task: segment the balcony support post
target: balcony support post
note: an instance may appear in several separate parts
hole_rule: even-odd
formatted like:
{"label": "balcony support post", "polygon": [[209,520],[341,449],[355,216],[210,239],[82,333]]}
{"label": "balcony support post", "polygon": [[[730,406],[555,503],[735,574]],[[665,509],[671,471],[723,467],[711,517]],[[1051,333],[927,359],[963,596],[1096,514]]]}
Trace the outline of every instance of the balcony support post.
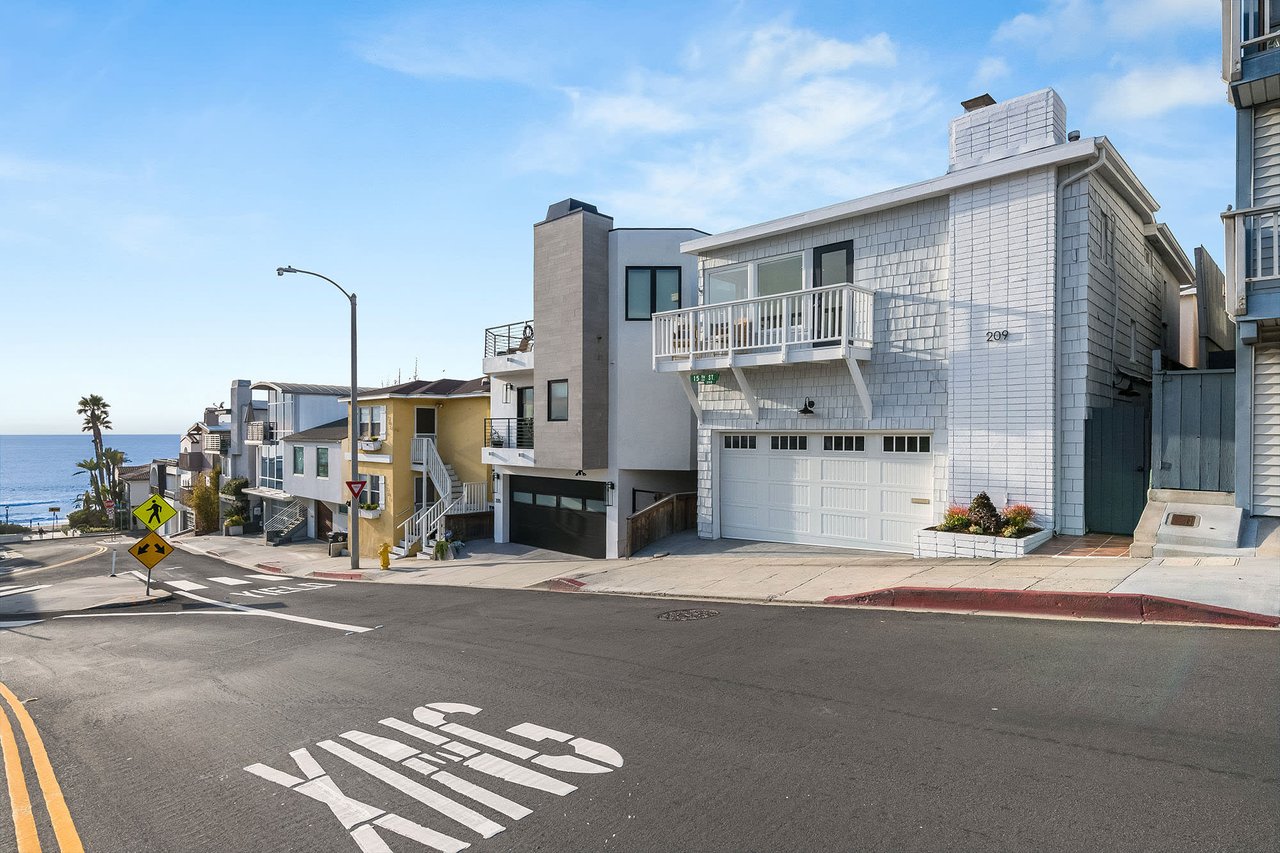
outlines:
{"label": "balcony support post", "polygon": [[690,373],[679,373],[678,377],[687,398],[694,412],[699,424],[702,422],[703,412],[697,393],[694,391]]}
{"label": "balcony support post", "polygon": [[873,415],[872,410],[872,404],[867,384],[856,359],[846,353],[844,360],[850,372],[860,402],[867,418],[871,419]]}
{"label": "balcony support post", "polygon": [[736,379],[743,394],[744,400],[748,407],[755,422],[759,422],[760,418],[759,411],[759,402],[752,388],[746,378],[744,370],[740,367],[732,365],[731,369]]}

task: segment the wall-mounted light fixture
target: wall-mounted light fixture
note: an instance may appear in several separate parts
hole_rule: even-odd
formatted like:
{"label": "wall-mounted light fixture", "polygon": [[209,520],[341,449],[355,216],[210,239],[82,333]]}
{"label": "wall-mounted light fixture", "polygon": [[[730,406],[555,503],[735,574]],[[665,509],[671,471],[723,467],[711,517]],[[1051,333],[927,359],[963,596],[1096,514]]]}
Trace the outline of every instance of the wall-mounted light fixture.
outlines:
{"label": "wall-mounted light fixture", "polygon": [[814,400],[810,399],[806,399],[803,406],[797,410],[799,415],[810,415],[814,414]]}
{"label": "wall-mounted light fixture", "polygon": [[606,483],[605,506],[613,506],[615,498],[615,486],[614,482],[610,481]]}
{"label": "wall-mounted light fixture", "polygon": [[509,383],[503,383],[503,390],[502,403],[507,405],[510,401],[510,392],[513,386]]}
{"label": "wall-mounted light fixture", "polygon": [[501,478],[501,473],[495,470],[492,474],[492,478],[495,483],[499,482]]}
{"label": "wall-mounted light fixture", "polygon": [[582,469],[580,469],[575,472],[574,477],[586,477],[586,472]]}

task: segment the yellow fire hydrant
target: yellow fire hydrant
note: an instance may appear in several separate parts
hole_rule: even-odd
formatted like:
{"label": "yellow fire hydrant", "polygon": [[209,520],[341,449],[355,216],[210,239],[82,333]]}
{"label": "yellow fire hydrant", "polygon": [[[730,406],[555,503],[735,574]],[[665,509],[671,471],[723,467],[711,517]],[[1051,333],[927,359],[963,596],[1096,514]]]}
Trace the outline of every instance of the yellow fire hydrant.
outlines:
{"label": "yellow fire hydrant", "polygon": [[380,566],[382,570],[388,570],[390,565],[390,560],[391,544],[383,542],[377,550],[380,562]]}

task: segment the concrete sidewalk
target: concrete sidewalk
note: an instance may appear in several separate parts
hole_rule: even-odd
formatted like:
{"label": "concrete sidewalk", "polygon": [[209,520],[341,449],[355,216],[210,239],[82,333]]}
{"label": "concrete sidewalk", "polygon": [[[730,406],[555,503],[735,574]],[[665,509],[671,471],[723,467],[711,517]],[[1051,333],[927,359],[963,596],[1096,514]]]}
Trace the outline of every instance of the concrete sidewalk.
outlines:
{"label": "concrete sidewalk", "polygon": [[29,583],[0,587],[0,620],[14,617],[128,607],[155,603],[169,599],[172,595],[153,581],[150,595],[146,595],[144,582],[129,574],[120,574],[115,577],[101,576],[60,581],[41,585],[35,577]]}
{"label": "concrete sidewalk", "polygon": [[[1043,593],[1085,593],[1126,597],[1141,596],[1189,602],[1204,608],[1247,612],[1280,620],[1280,565],[1270,558],[1158,558],[1033,556],[1017,560],[971,559],[916,559],[902,555],[835,549],[803,548],[765,543],[696,543],[685,553],[649,549],[650,555],[624,560],[602,561],[484,541],[469,543],[461,559],[441,562],[413,559],[392,562],[393,571],[380,571],[372,561],[362,561],[360,572],[351,572],[349,558],[330,558],[321,543],[300,543],[277,548],[240,537],[183,538],[174,541],[180,548],[210,554],[242,567],[291,575],[387,583],[514,589],[534,589],[735,601],[819,605],[887,589],[978,590],[992,594],[1027,590],[1026,600],[1039,603],[1054,600]],[[1053,612],[1038,606],[1025,612]],[[982,607],[967,607],[966,612],[982,611]]]}

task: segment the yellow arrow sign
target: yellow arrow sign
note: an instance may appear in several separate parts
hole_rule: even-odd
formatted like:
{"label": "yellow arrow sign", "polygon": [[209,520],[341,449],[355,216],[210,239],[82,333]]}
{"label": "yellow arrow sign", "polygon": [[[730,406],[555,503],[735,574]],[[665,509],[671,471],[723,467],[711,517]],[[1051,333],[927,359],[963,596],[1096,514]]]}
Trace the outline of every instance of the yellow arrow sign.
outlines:
{"label": "yellow arrow sign", "polygon": [[146,526],[153,531],[162,526],[170,519],[176,515],[176,511],[161,495],[153,495],[134,510],[133,514]]}
{"label": "yellow arrow sign", "polygon": [[129,548],[129,553],[149,570],[168,556],[173,548],[163,538],[153,531]]}

